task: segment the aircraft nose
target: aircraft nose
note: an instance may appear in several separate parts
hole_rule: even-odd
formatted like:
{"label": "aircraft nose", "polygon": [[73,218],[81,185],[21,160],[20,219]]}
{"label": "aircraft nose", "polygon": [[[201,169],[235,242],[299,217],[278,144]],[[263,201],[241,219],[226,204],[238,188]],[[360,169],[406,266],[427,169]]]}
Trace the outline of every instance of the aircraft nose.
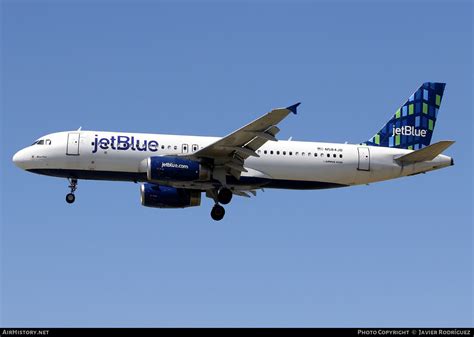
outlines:
{"label": "aircraft nose", "polygon": [[12,158],[13,163],[18,167],[24,169],[25,167],[25,165],[28,159],[24,149],[20,150],[21,151],[16,152]]}

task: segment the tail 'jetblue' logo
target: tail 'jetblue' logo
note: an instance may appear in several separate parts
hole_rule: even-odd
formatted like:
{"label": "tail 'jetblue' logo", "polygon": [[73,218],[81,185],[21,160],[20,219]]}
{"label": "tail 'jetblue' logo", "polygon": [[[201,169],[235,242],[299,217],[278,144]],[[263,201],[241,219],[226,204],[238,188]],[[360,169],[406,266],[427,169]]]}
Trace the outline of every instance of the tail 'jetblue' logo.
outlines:
{"label": "tail 'jetblue' logo", "polygon": [[95,136],[92,153],[96,153],[99,149],[108,150],[106,149],[119,150],[143,151],[158,152],[158,142],[154,140],[141,140],[132,135],[131,137],[119,135],[117,136],[98,138],[98,135]]}
{"label": "tail 'jetblue' logo", "polygon": [[394,127],[393,126],[392,135],[394,136],[398,135],[413,136],[426,137],[427,133],[427,130],[421,129],[417,129],[413,126],[403,126],[398,128]]}

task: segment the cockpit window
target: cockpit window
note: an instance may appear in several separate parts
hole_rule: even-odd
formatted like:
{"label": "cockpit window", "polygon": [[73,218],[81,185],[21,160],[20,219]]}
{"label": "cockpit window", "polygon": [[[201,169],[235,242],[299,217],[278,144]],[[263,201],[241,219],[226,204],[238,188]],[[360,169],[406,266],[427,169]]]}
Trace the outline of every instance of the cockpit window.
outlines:
{"label": "cockpit window", "polygon": [[45,139],[40,139],[42,140],[38,140],[34,142],[31,146],[36,145],[51,145],[51,140],[49,139],[43,140]]}

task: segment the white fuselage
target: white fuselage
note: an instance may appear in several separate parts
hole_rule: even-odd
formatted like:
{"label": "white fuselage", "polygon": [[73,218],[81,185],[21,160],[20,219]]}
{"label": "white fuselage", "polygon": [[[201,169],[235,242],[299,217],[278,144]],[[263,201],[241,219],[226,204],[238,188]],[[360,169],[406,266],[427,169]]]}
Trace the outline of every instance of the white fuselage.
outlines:
{"label": "white fuselage", "polygon": [[[229,185],[251,188],[260,180],[266,181],[265,187],[307,189],[324,188],[371,183],[424,172],[452,165],[452,159],[444,155],[439,155],[431,161],[405,165],[398,163],[393,159],[413,151],[401,149],[360,145],[293,141],[269,141],[256,151],[259,157],[250,157],[244,161],[247,172],[242,172],[241,179],[229,181]],[[13,161],[22,168],[37,173],[69,178],[135,181],[146,181],[146,160],[153,156],[189,156],[221,138],[211,137],[92,131],[71,131],[50,134],[42,137],[43,144],[35,144],[21,150],[14,156]],[[191,183],[167,182],[171,186],[206,190],[206,183]]]}

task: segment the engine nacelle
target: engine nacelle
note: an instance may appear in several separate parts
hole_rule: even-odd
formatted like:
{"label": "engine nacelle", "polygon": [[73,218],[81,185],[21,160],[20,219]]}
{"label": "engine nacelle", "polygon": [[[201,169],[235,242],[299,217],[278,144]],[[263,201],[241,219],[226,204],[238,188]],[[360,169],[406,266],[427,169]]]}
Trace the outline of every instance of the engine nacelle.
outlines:
{"label": "engine nacelle", "polygon": [[182,208],[199,206],[201,202],[201,191],[163,186],[145,183],[141,185],[141,203],[143,206],[160,208]]}
{"label": "engine nacelle", "polygon": [[162,156],[158,157],[150,157],[147,161],[147,177],[148,181],[164,181],[168,180],[175,181],[204,181],[210,179],[211,173],[207,167],[203,166],[199,162],[183,158],[171,156]]}

